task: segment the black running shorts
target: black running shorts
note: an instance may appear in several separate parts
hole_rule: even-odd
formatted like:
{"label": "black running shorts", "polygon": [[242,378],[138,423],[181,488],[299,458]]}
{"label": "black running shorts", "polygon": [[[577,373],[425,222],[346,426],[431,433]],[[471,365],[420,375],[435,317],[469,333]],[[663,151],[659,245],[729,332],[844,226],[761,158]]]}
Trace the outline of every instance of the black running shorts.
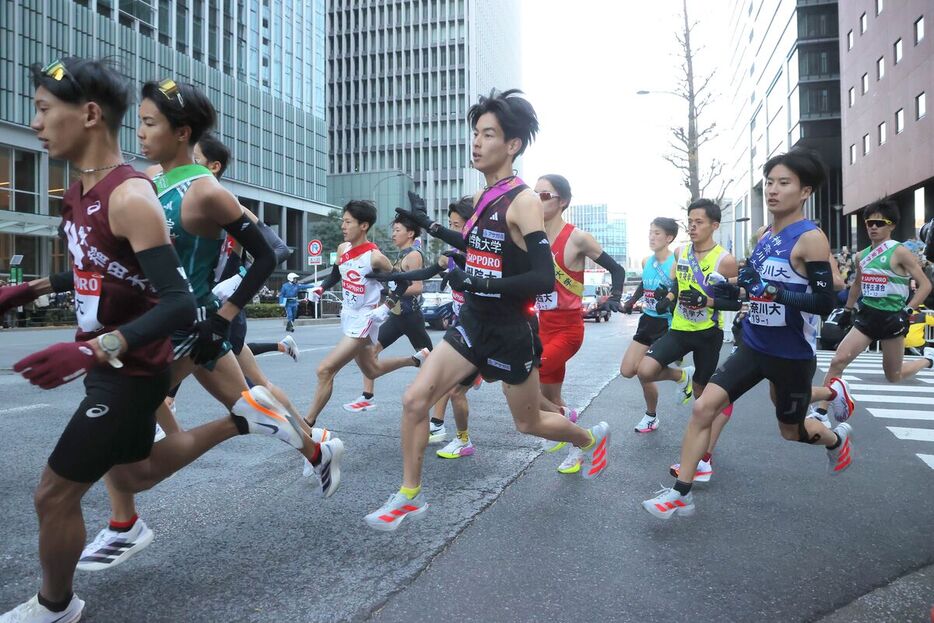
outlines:
{"label": "black running shorts", "polygon": [[715,326],[699,331],[686,331],[669,329],[666,334],[656,341],[645,354],[655,360],[663,367],[681,359],[688,353],[693,353],[695,370],[693,378],[693,382],[700,385],[706,385],[718,365],[720,351],[723,343],[723,331]]}
{"label": "black running shorts", "polygon": [[796,424],[804,421],[811,399],[811,389],[816,367],[816,359],[788,359],[772,356],[753,349],[744,344],[740,344],[736,352],[729,357],[710,379],[710,383],[722,388],[728,393],[731,404],[765,378],[775,386],[775,411],[777,419],[784,424]]}
{"label": "black running shorts", "polygon": [[233,319],[230,324],[229,341],[235,355],[239,355],[243,348],[247,332],[247,327],[246,312],[242,310]]}
{"label": "black running shorts", "polygon": [[391,314],[387,320],[379,327],[378,341],[382,348],[387,348],[404,335],[416,351],[426,348],[431,350],[433,345],[425,327],[424,317],[420,311],[399,314]]}
{"label": "black running shorts", "polygon": [[155,376],[142,377],[124,375],[108,366],[93,368],[84,379],[85,397],[68,423],[48,461],[52,470],[61,477],[76,482],[95,482],[115,465],[136,462],[147,458],[151,451],[155,429],[155,413],[169,389],[170,377],[168,369]]}
{"label": "black running shorts", "polygon": [[443,339],[475,366],[486,381],[501,381],[513,385],[519,385],[527,379],[533,367],[539,367],[542,349],[537,330],[530,321],[525,319],[501,320],[479,316],[466,304],[461,310],[458,325],[448,329]]}
{"label": "black running shorts", "polygon": [[669,330],[669,320],[665,318],[656,317],[646,314],[642,314],[640,318],[636,332],[632,339],[636,342],[646,346],[651,346]]}
{"label": "black running shorts", "polygon": [[906,336],[910,328],[909,323],[905,322],[902,314],[898,312],[882,311],[866,305],[860,305],[853,316],[853,326],[872,340],[883,340],[899,338]]}

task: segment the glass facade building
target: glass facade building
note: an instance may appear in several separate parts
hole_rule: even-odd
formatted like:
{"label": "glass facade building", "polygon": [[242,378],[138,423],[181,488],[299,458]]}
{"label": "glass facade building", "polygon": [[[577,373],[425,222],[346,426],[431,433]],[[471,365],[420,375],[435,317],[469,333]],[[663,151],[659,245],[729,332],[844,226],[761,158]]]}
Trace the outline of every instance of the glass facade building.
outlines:
{"label": "glass facade building", "polygon": [[[217,134],[232,150],[232,161],[223,183],[263,220],[271,225],[296,252],[281,270],[298,270],[305,262],[307,243],[314,231],[314,223],[327,213],[327,139],[325,119],[325,0],[5,0],[0,8],[0,202],[0,274],[8,272],[8,262],[12,254],[23,254],[25,278],[67,268],[67,256],[56,235],[63,191],[75,178],[66,163],[48,159],[28,126],[33,115],[32,88],[27,66],[70,55],[117,59],[135,84],[170,77],[203,88],[218,110]],[[129,109],[121,133],[121,147],[128,156],[137,155],[133,165],[142,168],[151,164],[138,156],[136,108]]]}
{"label": "glass facade building", "polygon": [[[565,211],[563,215],[564,220],[589,233],[600,243],[606,253],[623,266],[627,266],[628,260],[628,243],[627,222],[623,219],[608,219],[608,204],[578,204],[569,206]],[[587,260],[587,268],[592,268],[596,266],[592,261]]]}

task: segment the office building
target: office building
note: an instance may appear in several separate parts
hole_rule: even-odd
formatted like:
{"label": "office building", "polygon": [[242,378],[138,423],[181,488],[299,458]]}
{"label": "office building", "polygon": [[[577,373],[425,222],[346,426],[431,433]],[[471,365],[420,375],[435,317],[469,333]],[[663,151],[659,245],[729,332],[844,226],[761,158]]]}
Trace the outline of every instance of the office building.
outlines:
{"label": "office building", "polygon": [[[331,175],[367,174],[364,184],[376,179],[371,172],[400,171],[411,177],[416,191],[426,199],[432,217],[445,221],[447,204],[480,188],[482,177],[470,167],[472,131],[465,118],[469,106],[492,88],[506,89],[520,86],[520,31],[519,0],[328,0],[328,97]],[[391,220],[395,205],[379,205],[379,223]]]}
{"label": "office building", "polygon": [[[628,241],[627,224],[625,219],[609,219],[607,204],[576,204],[568,207],[563,214],[564,220],[593,235],[596,240],[601,244],[605,252],[623,266],[627,266],[628,254]],[[586,268],[594,268],[595,264],[588,260]]]}
{"label": "office building", "polygon": [[867,244],[867,236],[855,213],[872,202],[886,198],[897,202],[901,209],[900,225],[895,237],[901,239],[915,237],[919,226],[934,215],[934,120],[929,110],[934,96],[934,6],[930,0],[853,0],[841,3],[839,16],[841,36],[840,50],[843,97],[843,193],[844,213],[850,215],[855,246]]}
{"label": "office building", "polygon": [[[76,178],[65,162],[50,160],[28,127],[33,114],[32,87],[27,66],[35,62],[43,64],[64,56],[109,57],[119,60],[135,84],[170,77],[202,87],[219,111],[218,134],[230,147],[234,157],[223,183],[287,241],[297,251],[281,270],[298,270],[305,261],[307,240],[314,234],[314,223],[326,213],[326,168],[324,0],[48,0],[41,2],[6,0],[0,8],[0,39],[4,53],[0,61],[0,226],[0,273],[7,273],[10,255],[22,253],[25,279],[68,268],[65,246],[56,238],[63,192]],[[136,136],[137,116],[135,106],[128,111],[121,133],[121,146],[128,157],[138,155],[133,165],[142,168],[150,164],[139,156]]]}

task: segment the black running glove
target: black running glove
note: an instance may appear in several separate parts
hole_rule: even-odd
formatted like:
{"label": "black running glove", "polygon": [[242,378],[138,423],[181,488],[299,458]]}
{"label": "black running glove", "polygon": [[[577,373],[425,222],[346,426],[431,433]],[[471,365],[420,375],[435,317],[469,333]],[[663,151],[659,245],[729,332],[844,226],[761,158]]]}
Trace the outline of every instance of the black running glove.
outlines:
{"label": "black running glove", "polygon": [[230,321],[214,313],[206,319],[197,323],[196,327],[198,335],[197,345],[193,359],[195,364],[200,365],[216,360],[224,349],[229,346]]}
{"label": "black running glove", "polygon": [[459,268],[453,268],[447,272],[447,279],[452,289],[461,292],[475,292],[482,291],[482,286],[481,279],[470,275]]}
{"label": "black running glove", "polygon": [[669,293],[668,287],[659,285],[654,292],[654,297],[656,301],[655,311],[660,314],[665,314],[671,312],[673,307],[673,301],[667,298]]}
{"label": "black running glove", "polygon": [[697,309],[706,307],[708,302],[705,294],[692,288],[679,292],[678,302],[685,307]]}

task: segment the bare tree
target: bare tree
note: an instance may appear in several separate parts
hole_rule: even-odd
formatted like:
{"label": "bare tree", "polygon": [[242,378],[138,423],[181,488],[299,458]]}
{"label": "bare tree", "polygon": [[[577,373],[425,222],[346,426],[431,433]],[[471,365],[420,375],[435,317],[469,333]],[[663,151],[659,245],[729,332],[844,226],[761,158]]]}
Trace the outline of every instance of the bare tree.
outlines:
{"label": "bare tree", "polygon": [[[723,163],[714,158],[701,174],[699,159],[699,149],[716,136],[716,122],[699,128],[698,123],[701,116],[712,101],[712,94],[710,90],[713,72],[695,82],[694,67],[695,50],[692,46],[691,35],[697,23],[689,20],[687,8],[687,0],[683,0],[683,30],[675,35],[681,49],[683,75],[673,93],[685,100],[688,108],[687,127],[672,127],[673,139],[670,143],[672,153],[663,157],[682,173],[684,186],[689,190],[692,202],[704,195],[707,189],[721,174],[724,167]],[[720,202],[725,192],[726,184],[721,184],[716,200]]]}

